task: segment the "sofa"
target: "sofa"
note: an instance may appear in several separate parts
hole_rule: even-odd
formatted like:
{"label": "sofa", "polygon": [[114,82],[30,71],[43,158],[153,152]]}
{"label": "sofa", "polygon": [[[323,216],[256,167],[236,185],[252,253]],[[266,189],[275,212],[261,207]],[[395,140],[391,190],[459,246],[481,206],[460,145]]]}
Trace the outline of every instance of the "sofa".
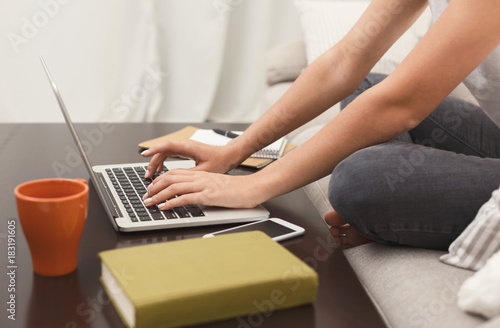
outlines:
{"label": "sofa", "polygon": [[[463,311],[457,304],[457,293],[464,282],[476,272],[463,269],[442,263],[438,258],[446,252],[419,248],[387,246],[375,243],[372,243],[344,250],[345,255],[388,327],[500,327],[500,315],[491,320]],[[268,52],[266,71],[266,85],[261,104],[262,111],[269,108],[290,86],[308,64],[305,40],[299,40],[278,45]],[[290,143],[301,144],[313,135],[339,112],[339,105],[337,104],[315,119],[288,135]],[[322,217],[332,208],[328,200],[328,185],[330,177],[328,176],[304,187],[305,192]],[[473,98],[464,86],[460,85],[453,93],[454,96],[474,102]]]}

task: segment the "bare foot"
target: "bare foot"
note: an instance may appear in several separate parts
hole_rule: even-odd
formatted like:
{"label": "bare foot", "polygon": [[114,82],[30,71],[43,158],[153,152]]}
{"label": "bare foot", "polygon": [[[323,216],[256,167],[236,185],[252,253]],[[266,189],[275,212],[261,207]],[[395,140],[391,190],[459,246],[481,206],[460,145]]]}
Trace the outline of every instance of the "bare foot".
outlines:
{"label": "bare foot", "polygon": [[335,210],[331,210],[325,214],[325,220],[327,224],[331,226],[330,231],[339,246],[342,250],[353,247],[368,243],[373,242],[373,241],[365,237],[358,232],[349,225],[345,221]]}

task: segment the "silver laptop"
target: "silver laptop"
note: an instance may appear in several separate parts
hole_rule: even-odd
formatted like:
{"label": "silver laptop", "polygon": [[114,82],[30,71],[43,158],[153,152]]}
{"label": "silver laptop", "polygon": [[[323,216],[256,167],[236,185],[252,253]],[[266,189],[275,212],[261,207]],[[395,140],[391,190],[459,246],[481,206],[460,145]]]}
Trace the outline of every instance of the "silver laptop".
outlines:
{"label": "silver laptop", "polygon": [[[156,206],[144,207],[141,197],[146,193],[146,189],[151,180],[143,179],[148,163],[138,163],[107,165],[91,166],[81,142],[67,111],[57,87],[51,77],[44,59],[40,56],[41,61],[56,97],[68,127],[75,141],[92,181],[110,220],[116,230],[125,232],[199,226],[256,221],[269,217],[269,212],[261,205],[251,209],[234,209],[196,205],[188,205],[165,211],[160,211]],[[176,168],[190,168],[195,166],[195,162],[191,160],[164,161],[164,172]]]}

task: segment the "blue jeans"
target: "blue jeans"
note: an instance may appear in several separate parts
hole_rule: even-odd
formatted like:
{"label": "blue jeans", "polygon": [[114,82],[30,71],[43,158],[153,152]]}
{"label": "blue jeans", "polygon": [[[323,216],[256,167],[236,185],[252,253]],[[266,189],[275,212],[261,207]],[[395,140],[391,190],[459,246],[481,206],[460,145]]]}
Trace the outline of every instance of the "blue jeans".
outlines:
{"label": "blue jeans", "polygon": [[[389,142],[365,148],[356,152],[337,165],[332,174],[329,187],[329,199],[334,209],[356,230],[370,239],[381,243],[407,245],[435,249],[446,249],[474,218],[478,210],[490,197],[492,192],[500,186],[500,130],[478,107],[453,97],[448,97],[419,125],[412,130]],[[385,78],[383,74],[369,74],[357,91],[342,102],[342,109],[364,91]]]}

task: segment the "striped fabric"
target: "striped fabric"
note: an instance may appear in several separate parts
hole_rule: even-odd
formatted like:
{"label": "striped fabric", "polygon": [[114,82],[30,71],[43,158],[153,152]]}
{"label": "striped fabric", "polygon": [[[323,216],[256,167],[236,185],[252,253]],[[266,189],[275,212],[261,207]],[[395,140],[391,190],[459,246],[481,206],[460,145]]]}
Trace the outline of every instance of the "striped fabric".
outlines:
{"label": "striped fabric", "polygon": [[448,254],[441,256],[440,260],[445,263],[459,267],[472,270],[478,270],[483,267],[488,259],[495,253],[500,250],[500,188],[494,191],[490,200],[481,207],[473,221],[455,241],[450,245]]}
{"label": "striped fabric", "polygon": [[[308,64],[312,63],[319,56],[339,41],[346,35],[368,6],[370,2],[366,0],[360,1],[315,1],[308,0],[304,1],[294,1],[300,16],[305,38]],[[419,19],[417,24],[412,27],[393,45],[375,66],[371,72],[390,74],[399,64],[413,48],[430,25],[431,21],[430,13],[426,13]],[[375,33],[383,26],[384,22],[387,18],[385,14],[390,15],[389,11],[375,18],[360,37],[357,44],[353,45],[348,51],[355,51],[359,48],[364,46],[363,40],[363,36],[367,37],[371,33]]]}

